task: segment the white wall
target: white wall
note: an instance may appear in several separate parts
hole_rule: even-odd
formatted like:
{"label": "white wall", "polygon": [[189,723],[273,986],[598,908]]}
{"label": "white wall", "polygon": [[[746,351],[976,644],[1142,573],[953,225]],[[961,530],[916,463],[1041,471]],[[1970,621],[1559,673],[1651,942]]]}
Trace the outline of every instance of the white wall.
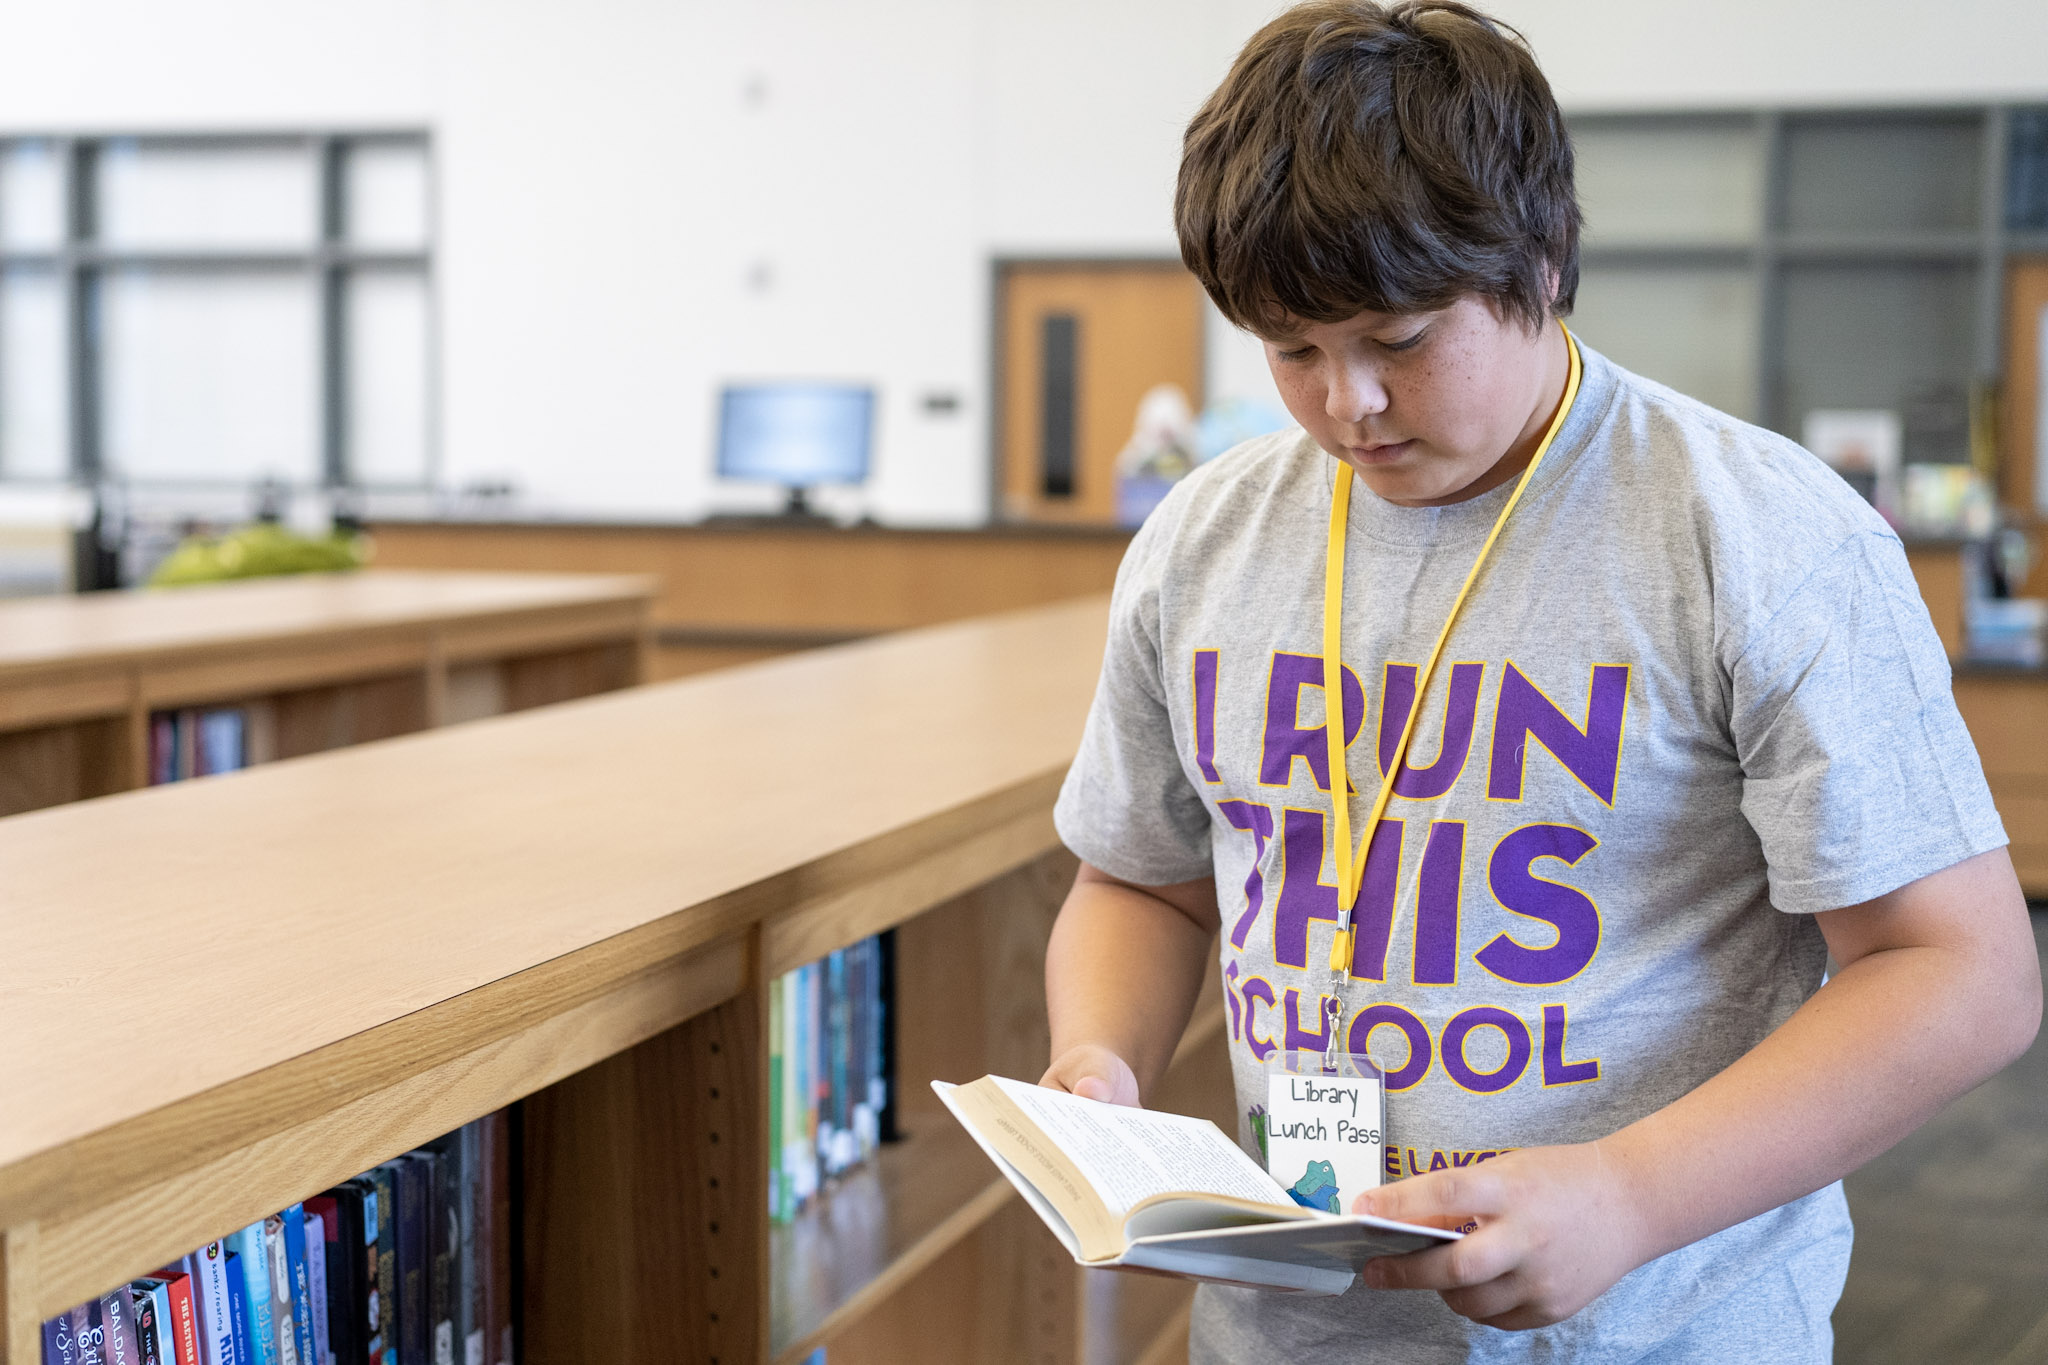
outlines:
{"label": "white wall", "polygon": [[[573,514],[668,517],[746,501],[710,477],[711,395],[723,378],[822,374],[872,380],[884,392],[876,478],[861,505],[888,521],[971,522],[986,508],[990,258],[1001,254],[1173,254],[1169,201],[1181,127],[1247,35],[1279,5],[1252,0],[449,0],[11,0],[0,58],[0,130],[428,125],[438,138],[444,474],[452,481],[509,476],[537,507]],[[1955,0],[1935,11],[1899,0],[1668,0],[1496,0],[1498,13],[1525,30],[1570,109],[2048,97],[2048,5],[2036,0]],[[1256,353],[1227,335],[1211,338],[1212,390],[1254,390],[1261,383]],[[953,416],[924,411],[927,392],[957,393],[965,405]]]}

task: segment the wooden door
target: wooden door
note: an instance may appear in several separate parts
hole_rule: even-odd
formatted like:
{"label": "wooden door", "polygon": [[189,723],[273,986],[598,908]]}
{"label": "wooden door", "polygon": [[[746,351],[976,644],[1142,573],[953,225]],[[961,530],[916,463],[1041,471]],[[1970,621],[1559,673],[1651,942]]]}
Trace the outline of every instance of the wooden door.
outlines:
{"label": "wooden door", "polygon": [[2003,471],[2003,501],[2029,521],[2048,519],[2048,489],[2042,488],[2042,463],[2048,460],[2048,412],[2044,412],[2044,392],[2048,392],[2048,344],[2048,257],[2031,257],[2012,260],[2007,273],[2006,323],[2007,327],[2000,463]]}
{"label": "wooden door", "polygon": [[1113,463],[1131,435],[1141,397],[1154,385],[1168,381],[1180,385],[1197,411],[1202,403],[1204,298],[1196,280],[1176,261],[1007,263],[998,266],[997,319],[999,413],[997,427],[999,513],[1002,519],[1107,524],[1115,522]]}

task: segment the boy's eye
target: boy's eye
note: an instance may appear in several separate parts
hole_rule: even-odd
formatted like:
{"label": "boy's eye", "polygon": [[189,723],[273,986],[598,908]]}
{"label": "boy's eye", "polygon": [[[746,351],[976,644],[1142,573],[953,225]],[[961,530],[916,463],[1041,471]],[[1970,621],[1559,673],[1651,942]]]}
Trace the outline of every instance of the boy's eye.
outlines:
{"label": "boy's eye", "polygon": [[1379,342],[1383,349],[1394,352],[1401,352],[1409,350],[1419,345],[1427,333],[1427,328],[1419,330],[1407,337],[1397,340]]}
{"label": "boy's eye", "polygon": [[1292,363],[1298,363],[1307,359],[1313,354],[1314,347],[1305,347],[1293,350],[1278,350],[1277,354],[1281,360]]}

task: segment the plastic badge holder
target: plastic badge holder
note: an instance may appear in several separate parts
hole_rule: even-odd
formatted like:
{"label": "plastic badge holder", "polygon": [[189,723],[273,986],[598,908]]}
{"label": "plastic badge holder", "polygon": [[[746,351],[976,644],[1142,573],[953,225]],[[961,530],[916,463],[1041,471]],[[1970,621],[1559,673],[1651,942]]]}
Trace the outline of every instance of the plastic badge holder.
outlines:
{"label": "plastic badge holder", "polygon": [[1286,1189],[1297,1204],[1329,1213],[1348,1213],[1358,1194],[1383,1183],[1385,1130],[1385,1094],[1382,1072],[1362,1053],[1277,1050],[1265,1059],[1266,1101],[1252,1108],[1249,1118],[1269,1174]]}

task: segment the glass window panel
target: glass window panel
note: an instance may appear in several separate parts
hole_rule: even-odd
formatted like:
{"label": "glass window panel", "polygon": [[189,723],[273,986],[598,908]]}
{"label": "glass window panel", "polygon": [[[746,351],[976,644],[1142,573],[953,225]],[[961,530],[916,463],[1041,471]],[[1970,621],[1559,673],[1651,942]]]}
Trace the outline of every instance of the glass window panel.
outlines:
{"label": "glass window panel", "polygon": [[21,250],[47,250],[60,246],[63,235],[63,206],[61,164],[55,145],[47,139],[0,143],[0,247]]}
{"label": "glass window panel", "polygon": [[1784,278],[1784,430],[1797,439],[1808,412],[1817,409],[1884,409],[1899,412],[1905,424],[1907,460],[1966,458],[1967,409],[1974,354],[1976,268],[1967,266],[1889,264],[1787,267]]}
{"label": "glass window panel", "polygon": [[2017,110],[2012,114],[2008,166],[2007,226],[2013,230],[2048,231],[2048,109]]}
{"label": "glass window panel", "polygon": [[1755,240],[1762,220],[1762,148],[1753,126],[1746,124],[1680,124],[1622,127],[1595,123],[1573,129],[1577,185],[1589,244],[1608,245],[1697,243],[1742,245]]}
{"label": "glass window panel", "polygon": [[99,157],[99,239],[111,246],[132,249],[308,250],[318,237],[317,182],[314,158],[306,146],[189,146],[117,141],[107,144]]}
{"label": "glass window panel", "polygon": [[0,271],[0,479],[62,479],[68,471],[67,360],[64,342],[62,286],[54,270],[16,268]]}
{"label": "glass window panel", "polygon": [[1584,269],[1570,324],[1589,346],[1628,368],[1745,420],[1754,420],[1758,305],[1754,274],[1740,268],[1603,267]]}
{"label": "glass window panel", "polygon": [[307,483],[319,475],[315,287],[303,274],[245,275],[129,270],[111,274],[103,284],[105,459],[111,469],[136,479],[250,480],[265,474]]}
{"label": "glass window panel", "polygon": [[1789,121],[1786,128],[1785,194],[1786,228],[1793,233],[1869,236],[1905,232],[1965,231],[1979,225],[1982,122],[1979,117],[1883,117],[1855,120],[1821,118]]}
{"label": "glass window panel", "polygon": [[428,478],[428,370],[429,310],[426,280],[411,272],[364,271],[349,278],[347,298],[347,423],[351,481],[366,484],[422,484]]}
{"label": "glass window panel", "polygon": [[429,203],[426,149],[421,145],[368,143],[353,146],[347,151],[345,183],[347,236],[352,245],[409,250],[424,249],[428,235]]}

